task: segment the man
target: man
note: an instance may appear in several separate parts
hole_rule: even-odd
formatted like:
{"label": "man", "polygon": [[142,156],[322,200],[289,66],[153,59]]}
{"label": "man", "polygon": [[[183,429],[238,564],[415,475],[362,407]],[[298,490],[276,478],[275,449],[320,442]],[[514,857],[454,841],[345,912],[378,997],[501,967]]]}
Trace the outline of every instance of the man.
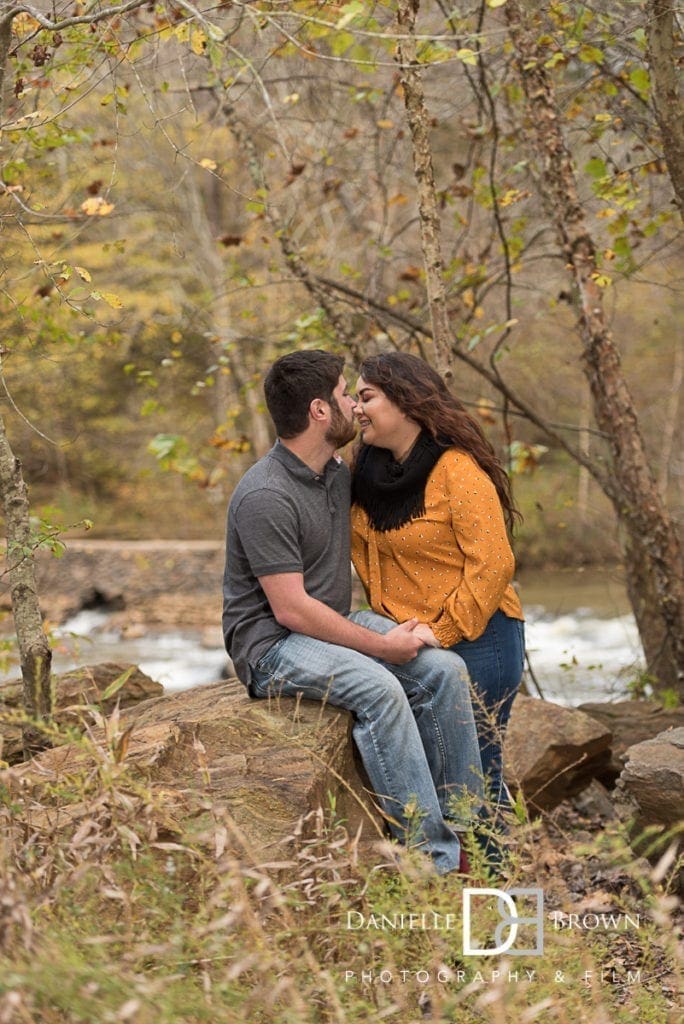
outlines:
{"label": "man", "polygon": [[439,874],[460,867],[459,837],[445,819],[453,810],[453,798],[469,793],[477,808],[482,802],[481,767],[465,666],[454,654],[427,647],[416,619],[398,625],[371,612],[359,612],[350,617],[349,469],[334,453],[354,437],[353,402],[342,374],[343,358],[318,349],[287,354],[276,361],[265,379],[265,399],[279,438],[273,448],[244,475],[232,497],[228,511],[223,623],[225,642],[238,676],[255,698],[279,694],[323,701],[348,709],[354,716],[353,735],[371,783],[395,837],[419,846],[431,856]]}

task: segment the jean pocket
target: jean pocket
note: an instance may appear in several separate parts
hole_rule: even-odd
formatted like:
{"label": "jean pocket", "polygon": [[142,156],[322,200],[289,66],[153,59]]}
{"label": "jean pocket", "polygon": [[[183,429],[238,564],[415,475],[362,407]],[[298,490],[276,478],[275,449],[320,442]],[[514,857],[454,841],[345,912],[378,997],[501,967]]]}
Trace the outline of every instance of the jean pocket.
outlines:
{"label": "jean pocket", "polygon": [[269,647],[267,651],[259,658],[255,665],[251,666],[252,672],[262,675],[271,673],[272,667],[272,662],[277,655],[282,645],[287,638],[287,635],[282,637]]}

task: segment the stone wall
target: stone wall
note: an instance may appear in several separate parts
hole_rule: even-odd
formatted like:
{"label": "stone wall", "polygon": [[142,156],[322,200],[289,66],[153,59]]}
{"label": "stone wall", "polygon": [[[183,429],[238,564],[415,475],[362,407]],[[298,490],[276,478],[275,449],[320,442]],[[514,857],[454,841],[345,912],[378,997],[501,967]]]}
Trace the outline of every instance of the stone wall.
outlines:
{"label": "stone wall", "polygon": [[[58,623],[84,608],[105,607],[122,612],[127,618],[151,623],[199,625],[220,619],[221,587],[224,559],[223,541],[102,541],[79,540],[68,542],[66,551],[60,559],[44,551],[36,554],[37,581],[41,607],[46,618]],[[1,607],[10,609],[9,583],[5,576],[5,588],[0,598]]]}

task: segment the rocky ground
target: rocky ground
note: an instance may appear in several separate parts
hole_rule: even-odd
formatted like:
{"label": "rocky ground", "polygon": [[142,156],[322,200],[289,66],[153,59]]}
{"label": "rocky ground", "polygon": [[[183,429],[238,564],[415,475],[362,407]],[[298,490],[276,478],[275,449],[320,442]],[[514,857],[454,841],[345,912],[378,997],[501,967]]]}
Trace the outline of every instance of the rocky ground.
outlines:
{"label": "rocky ground", "polygon": [[[673,970],[673,946],[678,943],[680,958],[684,951],[684,914],[681,902],[676,895],[663,889],[662,878],[657,866],[633,853],[625,857],[616,856],[617,846],[600,842],[618,821],[610,794],[595,782],[588,790],[571,800],[565,801],[544,819],[544,833],[549,852],[545,857],[548,869],[545,885],[547,911],[552,911],[555,900],[569,908],[582,919],[586,916],[589,931],[594,924],[594,915],[615,913],[617,907],[640,921],[642,928],[627,928],[600,934],[595,930],[592,934],[598,947],[602,947],[601,966],[618,1002],[628,1003],[634,992],[628,974],[641,969],[641,983],[650,991],[660,990],[674,1008],[679,1003],[681,979]],[[641,937],[643,924],[654,915],[653,894],[670,917],[673,944],[668,948]]]}

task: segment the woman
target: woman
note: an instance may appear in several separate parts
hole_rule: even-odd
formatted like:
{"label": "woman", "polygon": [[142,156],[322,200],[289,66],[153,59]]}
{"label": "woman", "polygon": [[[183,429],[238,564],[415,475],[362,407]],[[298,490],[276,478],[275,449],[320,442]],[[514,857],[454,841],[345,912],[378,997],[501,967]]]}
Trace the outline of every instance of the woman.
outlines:
{"label": "woman", "polygon": [[362,433],[353,469],[352,496],[352,558],[373,611],[399,622],[418,617],[418,630],[426,643],[456,651],[467,665],[475,691],[473,695],[485,782],[496,814],[510,805],[502,771],[502,739],[522,674],[524,651],[523,612],[512,584],[514,561],[506,530],[516,516],[507,475],[476,420],[449,391],[440,376],[426,362],[410,354],[395,352],[369,357],[361,364],[355,412]]}

